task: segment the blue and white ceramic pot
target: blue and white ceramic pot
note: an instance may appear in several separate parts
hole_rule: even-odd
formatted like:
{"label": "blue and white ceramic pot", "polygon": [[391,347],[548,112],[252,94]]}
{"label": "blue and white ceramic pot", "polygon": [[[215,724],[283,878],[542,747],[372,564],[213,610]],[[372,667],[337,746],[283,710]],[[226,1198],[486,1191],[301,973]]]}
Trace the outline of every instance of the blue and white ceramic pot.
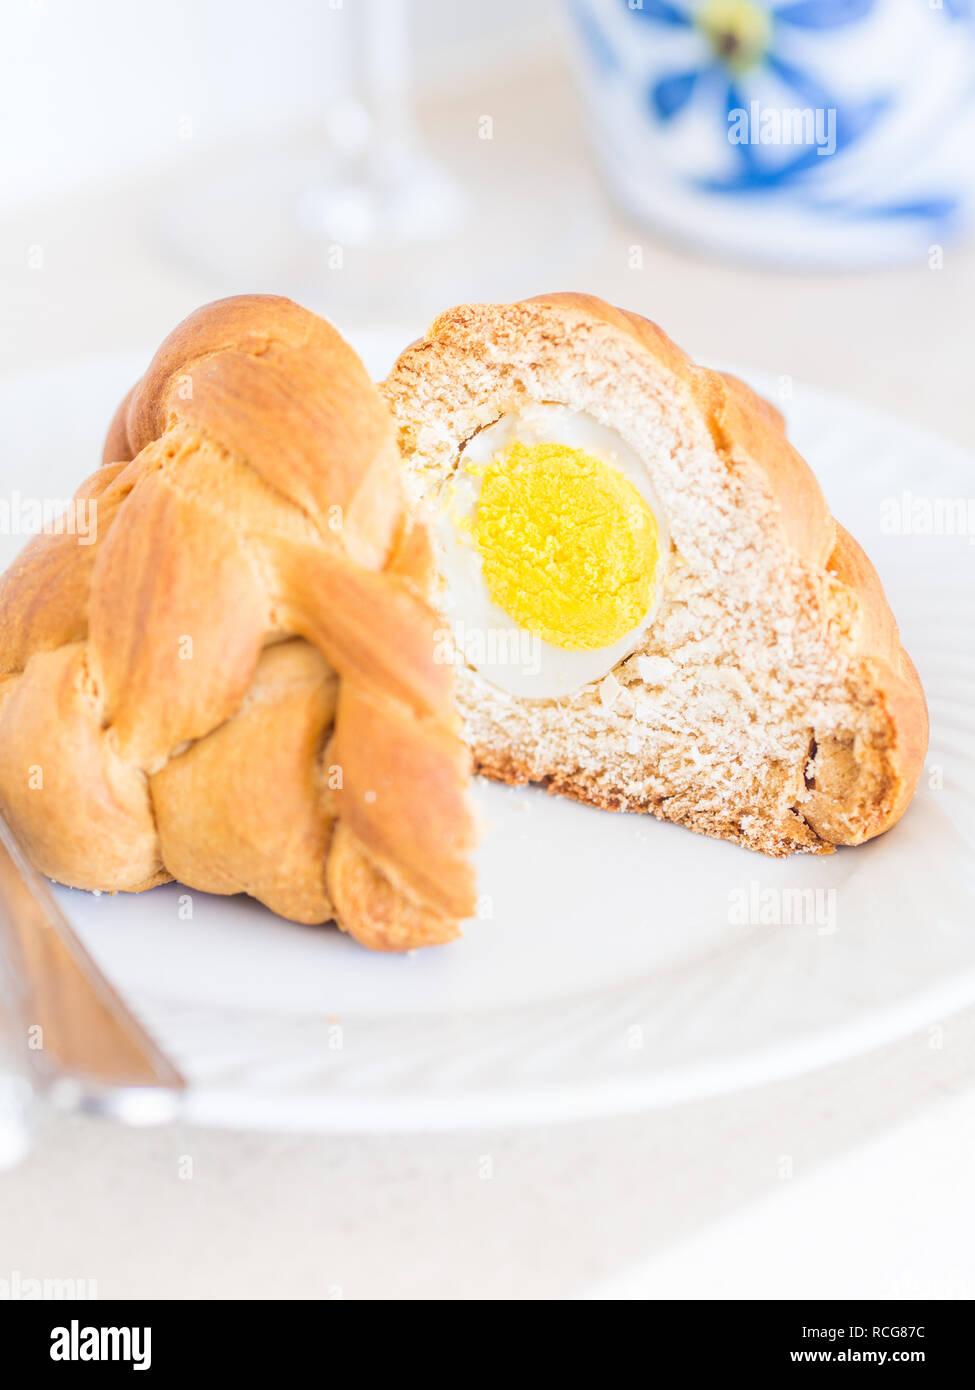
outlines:
{"label": "blue and white ceramic pot", "polygon": [[742,258],[787,266],[861,267],[924,259],[971,229],[975,210],[975,0],[569,0],[578,69],[597,156],[618,199],[643,222],[689,244]]}

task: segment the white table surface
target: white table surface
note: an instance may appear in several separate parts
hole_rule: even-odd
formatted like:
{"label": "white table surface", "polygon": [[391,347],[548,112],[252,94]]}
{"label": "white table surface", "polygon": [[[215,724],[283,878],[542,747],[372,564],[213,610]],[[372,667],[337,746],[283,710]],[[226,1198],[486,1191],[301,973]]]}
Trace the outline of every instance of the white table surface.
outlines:
{"label": "white table surface", "polygon": [[[125,1131],[73,1116],[50,1121],[26,1163],[0,1178],[0,1276],[94,1279],[100,1296],[186,1297],[546,1298],[568,1296],[969,1296],[975,1294],[970,1176],[975,1158],[975,1009],[884,1050],[802,1079],[728,1098],[622,1119],[561,1128],[400,1138],[312,1138],[191,1130]],[[737,360],[832,388],[975,448],[970,378],[975,251],[948,252],[942,271],[919,267],[862,276],[784,275],[693,258],[609,216],[582,266],[553,266],[559,281],[534,288],[584,288],[651,315],[700,360]],[[147,170],[139,182],[18,210],[0,228],[3,255],[2,372],[141,347],[157,339],[215,288],[159,258],[148,222],[161,185],[178,187],[179,170]],[[565,80],[555,69],[470,92],[427,113],[440,129],[489,109],[513,161],[540,155],[524,134],[544,124],[546,191],[557,197],[560,168],[585,166],[581,134]],[[627,269],[628,247],[643,246],[643,269]],[[44,246],[43,269],[28,268],[28,247]],[[96,462],[78,459],[80,479]]]}

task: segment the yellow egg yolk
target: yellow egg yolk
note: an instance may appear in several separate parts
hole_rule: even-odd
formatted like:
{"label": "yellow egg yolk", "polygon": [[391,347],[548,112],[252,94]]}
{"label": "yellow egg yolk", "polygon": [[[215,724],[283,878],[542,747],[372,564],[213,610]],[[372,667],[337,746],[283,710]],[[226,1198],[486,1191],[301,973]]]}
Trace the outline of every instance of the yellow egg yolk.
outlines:
{"label": "yellow egg yolk", "polygon": [[521,626],[561,649],[591,650],[610,646],[637,627],[652,605],[659,552],[658,528],[653,514],[641,494],[624,475],[600,459],[580,449],[553,443],[526,445],[513,442],[483,470],[479,499],[471,530],[491,599]]}

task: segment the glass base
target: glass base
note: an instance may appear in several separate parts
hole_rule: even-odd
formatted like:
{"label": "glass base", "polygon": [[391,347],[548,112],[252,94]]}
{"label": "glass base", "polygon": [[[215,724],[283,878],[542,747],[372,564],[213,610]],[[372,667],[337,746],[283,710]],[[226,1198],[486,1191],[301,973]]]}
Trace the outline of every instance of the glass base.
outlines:
{"label": "glass base", "polygon": [[368,155],[358,170],[322,159],[320,140],[256,150],[232,163],[201,163],[158,207],[154,230],[166,251],[200,276],[210,296],[255,291],[283,293],[342,321],[430,316],[459,301],[517,298],[566,286],[582,273],[604,226],[589,171],[538,166],[537,162],[468,135],[461,148],[437,162],[421,150],[387,152],[385,167],[377,155]]}

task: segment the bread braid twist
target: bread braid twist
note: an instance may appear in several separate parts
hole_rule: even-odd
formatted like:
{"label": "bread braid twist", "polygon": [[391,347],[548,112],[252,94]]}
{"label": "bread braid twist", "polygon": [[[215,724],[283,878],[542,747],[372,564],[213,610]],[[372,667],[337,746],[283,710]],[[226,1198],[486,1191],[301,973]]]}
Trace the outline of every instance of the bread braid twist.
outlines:
{"label": "bread braid twist", "polygon": [[458,732],[450,666],[434,660],[438,619],[424,597],[433,568],[426,533],[411,527],[402,500],[399,462],[389,419],[359,359],[328,324],[284,298],[249,296],[220,301],[194,313],[169,336],[115,417],[101,468],[75,496],[97,507],[97,538],[88,546],[69,533],[37,535],[0,580],[0,804],[42,872],[82,888],[137,891],[173,877],[205,892],[251,894],[284,916],[308,923],[331,919],[371,948],[402,949],[450,939],[473,906],[471,817],[465,792],[469,759]]}

